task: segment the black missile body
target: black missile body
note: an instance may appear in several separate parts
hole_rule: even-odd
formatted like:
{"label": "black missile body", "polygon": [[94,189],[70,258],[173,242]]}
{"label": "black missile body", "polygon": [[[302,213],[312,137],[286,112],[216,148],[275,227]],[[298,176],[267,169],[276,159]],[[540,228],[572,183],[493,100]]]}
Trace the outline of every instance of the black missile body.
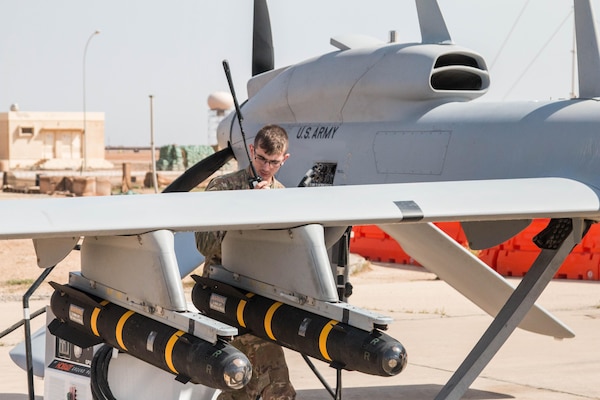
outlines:
{"label": "black missile body", "polygon": [[223,390],[241,389],[251,378],[251,364],[244,354],[222,339],[213,344],[158,321],[86,293],[72,287],[51,282],[55,290],[51,298],[51,308],[56,318],[48,327],[51,333],[84,348],[97,343],[106,343],[152,365],[175,375],[176,379],[184,383],[188,381]]}
{"label": "black missile body", "polygon": [[376,329],[370,332],[291,306],[260,296],[245,292],[223,283],[197,276],[193,276],[196,282],[192,292],[192,303],[209,317],[236,327],[240,333],[251,333],[256,336],[269,340],[296,351],[330,363],[333,367],[359,371],[368,374],[382,376],[393,376],[402,371],[407,364],[407,354],[402,344],[388,335]]}

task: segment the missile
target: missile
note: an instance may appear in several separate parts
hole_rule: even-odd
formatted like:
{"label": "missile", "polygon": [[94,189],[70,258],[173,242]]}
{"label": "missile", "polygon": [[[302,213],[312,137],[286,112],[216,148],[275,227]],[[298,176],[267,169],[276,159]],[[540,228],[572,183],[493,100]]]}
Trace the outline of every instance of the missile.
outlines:
{"label": "missile", "polygon": [[407,364],[407,354],[401,343],[379,330],[366,331],[265,297],[246,292],[226,284],[205,277],[193,276],[196,282],[192,292],[192,301],[196,308],[211,318],[238,328],[240,333],[249,333],[274,342],[298,352],[329,363],[332,367],[358,371],[371,375],[386,376],[394,376],[401,372]]}
{"label": "missile", "polygon": [[106,343],[154,366],[175,375],[175,379],[184,383],[189,381],[225,391],[240,389],[250,381],[252,370],[251,364],[246,356],[230,344],[220,339],[214,344],[145,316],[69,286],[50,282],[55,290],[49,302],[56,319],[47,326],[51,333],[83,348],[100,343]]}

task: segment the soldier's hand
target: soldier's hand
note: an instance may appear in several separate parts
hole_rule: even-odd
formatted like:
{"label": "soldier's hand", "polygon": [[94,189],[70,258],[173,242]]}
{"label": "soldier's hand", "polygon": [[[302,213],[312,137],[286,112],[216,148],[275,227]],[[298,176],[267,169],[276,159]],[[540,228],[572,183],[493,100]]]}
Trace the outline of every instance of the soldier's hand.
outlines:
{"label": "soldier's hand", "polygon": [[260,181],[262,182],[258,182],[255,186],[254,189],[270,189],[270,183],[267,181]]}

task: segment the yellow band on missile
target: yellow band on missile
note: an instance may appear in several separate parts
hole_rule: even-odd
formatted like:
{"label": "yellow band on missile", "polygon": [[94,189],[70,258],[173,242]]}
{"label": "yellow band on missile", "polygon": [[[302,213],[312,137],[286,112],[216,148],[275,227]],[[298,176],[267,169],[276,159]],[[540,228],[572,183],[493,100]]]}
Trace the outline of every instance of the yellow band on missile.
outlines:
{"label": "yellow band on missile", "polygon": [[243,327],[246,328],[245,322],[243,318],[243,313],[245,306],[247,303],[248,302],[244,300],[240,300],[240,302],[238,303],[236,315],[237,315],[238,324]]}
{"label": "yellow band on missile", "polygon": [[127,349],[123,341],[123,328],[128,318],[132,316],[134,313],[134,311],[128,310],[127,312],[122,315],[117,324],[116,329],[116,338],[117,342],[119,345],[123,350],[127,351]]}
{"label": "yellow band on missile", "polygon": [[170,337],[165,348],[165,360],[167,365],[172,372],[176,374],[180,374],[174,367],[172,355],[174,347],[177,341],[185,332],[179,330]]}
{"label": "yellow band on missile", "polygon": [[[244,300],[240,300],[237,307],[236,313],[238,324],[243,327],[246,328],[246,326],[243,315],[244,310],[247,303],[248,302]],[[256,294],[252,293],[248,293],[247,292],[246,297],[251,298]]]}
{"label": "yellow band on missile", "polygon": [[[97,328],[97,319],[100,313],[101,309],[97,307],[95,307],[92,313],[90,323],[90,327],[92,331],[95,335],[99,337],[100,335]],[[105,306],[110,303],[106,300],[103,300],[100,304],[100,305]]]}
{"label": "yellow band on missile", "polygon": [[319,349],[322,355],[326,360],[331,361],[333,361],[332,360],[327,351],[327,347],[326,345],[328,336],[334,325],[335,325],[339,322],[331,319],[324,327],[321,331],[320,335],[319,336]]}
{"label": "yellow band on missile", "polygon": [[279,302],[276,302],[269,308],[265,316],[264,325],[265,330],[267,335],[273,340],[278,340],[274,337],[271,326],[272,322],[272,319],[275,312],[283,303]]}

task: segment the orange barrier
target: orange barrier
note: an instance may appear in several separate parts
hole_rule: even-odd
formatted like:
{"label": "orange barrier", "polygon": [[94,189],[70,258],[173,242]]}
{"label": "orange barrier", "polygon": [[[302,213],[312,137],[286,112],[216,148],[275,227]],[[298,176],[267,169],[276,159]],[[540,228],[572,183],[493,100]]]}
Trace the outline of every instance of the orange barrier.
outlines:
{"label": "orange barrier", "polygon": [[[541,251],[531,239],[547,226],[549,219],[536,219],[518,235],[499,245],[479,252],[478,257],[492,268],[502,275],[520,277],[524,276]],[[376,226],[358,226],[353,228],[352,236],[350,242],[350,251],[373,261],[420,265],[398,245],[396,241]],[[567,258],[554,278],[582,280],[600,280],[600,225],[592,225],[588,233]],[[467,246],[467,240],[460,223],[435,223],[438,227],[463,246]]]}
{"label": "orange barrier", "polygon": [[[555,278],[581,280],[600,280],[599,276],[600,270],[600,253],[592,253],[586,252],[578,253],[572,252],[566,259],[554,277]],[[495,268],[498,273],[504,276],[511,276],[520,277],[524,276],[539,254],[540,250],[536,251],[503,251],[499,252]]]}
{"label": "orange barrier", "polygon": [[[525,229],[519,234],[499,246],[482,251],[479,257],[503,276],[524,276],[541,251],[533,242],[533,237],[547,226],[549,219],[536,219]],[[600,227],[593,225],[580,244],[576,245],[555,276],[555,278],[582,280],[600,280],[600,257],[596,256],[600,253]]]}
{"label": "orange barrier", "polygon": [[[372,225],[360,226],[353,227],[350,243],[350,251],[373,261],[406,264],[420,266],[420,264],[404,251],[396,241],[376,226]],[[452,238],[466,247],[467,240],[463,230],[459,223],[446,222],[444,223],[436,223],[436,225]]]}
{"label": "orange barrier", "polygon": [[420,265],[406,253],[397,242],[379,228],[373,225],[367,226],[359,226],[353,227],[350,243],[350,251],[373,261],[403,264]]}

